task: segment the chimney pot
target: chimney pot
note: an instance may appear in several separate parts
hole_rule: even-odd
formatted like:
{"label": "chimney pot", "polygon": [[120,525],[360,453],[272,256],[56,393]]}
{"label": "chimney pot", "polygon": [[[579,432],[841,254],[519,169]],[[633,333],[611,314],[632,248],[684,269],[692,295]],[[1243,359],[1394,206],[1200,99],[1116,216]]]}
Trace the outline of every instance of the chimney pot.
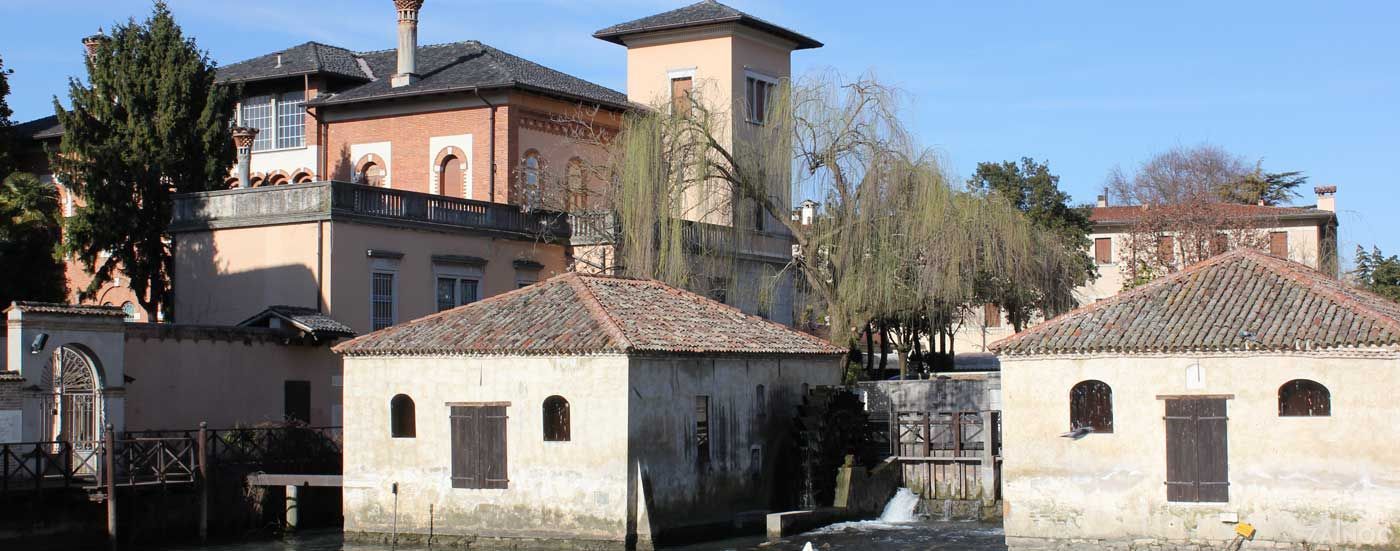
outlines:
{"label": "chimney pot", "polygon": [[111,39],[105,35],[99,26],[98,33],[83,38],[82,42],[89,58],[95,55],[102,44],[107,42]]}
{"label": "chimney pot", "polygon": [[1100,208],[1104,208],[1108,207],[1108,196],[1104,194],[1100,194],[1097,197],[1096,207]]}
{"label": "chimney pot", "polygon": [[419,79],[416,68],[417,30],[418,16],[424,0],[393,0],[398,14],[398,26],[397,73],[391,77],[391,86],[396,88],[414,83]]}
{"label": "chimney pot", "polygon": [[282,57],[282,52],[278,52],[274,55],[276,55],[276,67],[280,68],[282,65],[283,58]]}

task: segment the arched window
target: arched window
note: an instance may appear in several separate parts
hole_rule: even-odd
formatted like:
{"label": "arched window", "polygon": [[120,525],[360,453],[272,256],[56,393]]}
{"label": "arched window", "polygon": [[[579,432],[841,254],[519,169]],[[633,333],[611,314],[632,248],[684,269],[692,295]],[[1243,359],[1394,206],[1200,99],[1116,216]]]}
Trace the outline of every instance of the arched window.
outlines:
{"label": "arched window", "polygon": [[371,153],[363,156],[356,164],[355,183],[377,187],[386,187],[387,174],[386,163],[376,154]]}
{"label": "arched window", "polygon": [[391,411],[391,436],[395,438],[412,438],[416,436],[416,418],[414,401],[408,396],[403,394],[398,394],[391,399],[390,407]]}
{"label": "arched window", "polygon": [[291,180],[295,184],[308,183],[313,181],[313,175],[309,169],[299,169],[293,173]]}
{"label": "arched window", "polygon": [[1286,382],[1278,390],[1279,410],[1279,416],[1301,416],[1305,417],[1320,416],[1330,416],[1330,392],[1325,386],[1315,381],[1303,379],[1297,379]]}
{"label": "arched window", "polygon": [[1072,388],[1070,399],[1071,429],[1090,428],[1096,433],[1113,433],[1112,391],[1108,384],[1095,380],[1089,380],[1078,383]]}
{"label": "arched window", "polygon": [[556,395],[548,397],[544,402],[542,408],[544,441],[551,442],[570,441],[570,414],[568,401],[562,397]]}
{"label": "arched window", "polygon": [[279,185],[286,185],[290,182],[286,175],[281,173],[279,172],[268,176],[266,185],[270,185],[274,186]]}
{"label": "arched window", "polygon": [[264,185],[264,178],[260,175],[255,175],[250,178],[250,187],[260,187]]}
{"label": "arched window", "polygon": [[535,207],[540,204],[541,195],[542,161],[537,151],[531,150],[525,153],[522,163],[521,181],[522,185],[522,197],[526,206]]}
{"label": "arched window", "polygon": [[128,301],[122,304],[122,310],[125,315],[125,321],[134,322],[141,320],[134,303]]}
{"label": "arched window", "polygon": [[566,176],[566,191],[569,202],[566,209],[572,212],[579,212],[587,210],[587,188],[582,160],[576,157],[569,161]]}
{"label": "arched window", "polygon": [[756,386],[755,395],[755,405],[757,416],[761,418],[766,417],[767,413],[767,409],[766,390],[764,385],[761,384]]}
{"label": "arched window", "polygon": [[438,166],[439,171],[440,193],[445,196],[461,198],[465,197],[464,184],[463,164],[462,159],[454,155],[447,155]]}

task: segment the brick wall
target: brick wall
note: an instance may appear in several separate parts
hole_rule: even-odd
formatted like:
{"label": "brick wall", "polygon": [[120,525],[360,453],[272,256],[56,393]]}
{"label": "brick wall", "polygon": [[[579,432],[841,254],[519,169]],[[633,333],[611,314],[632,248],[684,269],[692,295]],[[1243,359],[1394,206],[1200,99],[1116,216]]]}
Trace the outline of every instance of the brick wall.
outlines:
{"label": "brick wall", "polygon": [[0,410],[14,410],[22,408],[23,396],[24,379],[20,378],[17,372],[0,372]]}
{"label": "brick wall", "polygon": [[[472,199],[488,200],[489,178],[489,108],[480,107],[406,115],[393,115],[334,122],[327,125],[326,133],[328,174],[334,179],[350,181],[357,159],[349,158],[351,145],[389,141],[392,158],[388,160],[391,186],[396,189],[426,193],[430,191],[431,176],[429,169],[438,152],[429,150],[429,139],[435,136],[472,134]],[[501,163],[508,151],[505,131],[508,107],[500,107],[497,114],[497,164]],[[498,170],[497,192],[502,192],[503,184]]]}

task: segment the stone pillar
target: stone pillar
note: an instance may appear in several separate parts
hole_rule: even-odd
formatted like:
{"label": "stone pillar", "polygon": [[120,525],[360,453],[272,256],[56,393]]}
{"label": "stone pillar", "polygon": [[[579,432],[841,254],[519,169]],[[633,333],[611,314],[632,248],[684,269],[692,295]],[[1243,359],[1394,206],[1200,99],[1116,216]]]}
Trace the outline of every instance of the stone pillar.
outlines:
{"label": "stone pillar", "polygon": [[250,179],[251,147],[259,131],[257,128],[245,127],[233,127],[232,132],[237,151],[238,167],[238,181],[237,188],[242,189],[251,187]]}
{"label": "stone pillar", "polygon": [[419,79],[416,68],[417,27],[419,12],[424,0],[393,0],[398,13],[398,26],[397,73],[391,77],[391,87],[399,87],[411,84]]}

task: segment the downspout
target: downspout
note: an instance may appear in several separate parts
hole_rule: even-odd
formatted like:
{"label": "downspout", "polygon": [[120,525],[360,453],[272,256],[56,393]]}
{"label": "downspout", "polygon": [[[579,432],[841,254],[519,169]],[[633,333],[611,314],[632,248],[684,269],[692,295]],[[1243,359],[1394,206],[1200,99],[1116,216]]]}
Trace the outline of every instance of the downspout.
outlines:
{"label": "downspout", "polygon": [[496,116],[497,106],[489,101],[480,93],[479,88],[474,86],[472,89],[473,93],[484,103],[489,107],[489,124],[488,147],[489,177],[488,189],[489,191],[488,202],[495,202],[496,192],[495,193],[497,168],[496,165],[496,149],[495,145],[496,135]]}

